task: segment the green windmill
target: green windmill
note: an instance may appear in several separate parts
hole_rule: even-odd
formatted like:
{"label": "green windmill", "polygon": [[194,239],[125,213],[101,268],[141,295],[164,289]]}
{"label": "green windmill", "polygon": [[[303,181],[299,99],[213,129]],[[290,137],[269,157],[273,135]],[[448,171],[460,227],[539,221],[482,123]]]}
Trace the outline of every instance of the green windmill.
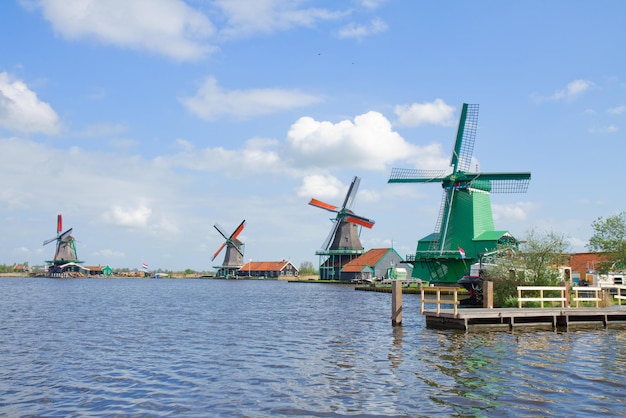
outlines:
{"label": "green windmill", "polygon": [[442,204],[434,232],[419,240],[415,256],[407,256],[407,262],[413,264],[413,277],[436,283],[456,283],[463,275],[468,273],[469,266],[478,261],[482,254],[517,245],[518,241],[506,231],[495,231],[490,198],[490,193],[526,193],[531,176],[529,172],[512,172],[490,173],[471,172],[470,167],[477,127],[479,105],[463,103],[458,130],[450,163],[452,170],[449,174],[445,171],[407,169],[393,168],[388,183],[441,183],[443,190]]}

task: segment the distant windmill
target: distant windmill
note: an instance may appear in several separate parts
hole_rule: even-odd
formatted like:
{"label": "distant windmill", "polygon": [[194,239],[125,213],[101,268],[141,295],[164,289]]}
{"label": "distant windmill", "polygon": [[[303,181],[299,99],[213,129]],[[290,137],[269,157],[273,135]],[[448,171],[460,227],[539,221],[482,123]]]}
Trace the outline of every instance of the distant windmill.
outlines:
{"label": "distant windmill", "polygon": [[244,228],[245,224],[245,220],[243,220],[235,230],[233,233],[227,236],[224,230],[217,224],[214,225],[215,229],[220,233],[225,240],[211,258],[212,262],[226,246],[226,250],[223,262],[218,271],[217,277],[235,277],[238,269],[244,265],[244,255],[243,250],[244,244],[237,238]]}
{"label": "distant windmill", "polygon": [[321,250],[315,253],[321,256],[328,257],[322,262],[320,262],[320,278],[325,279],[339,279],[341,267],[352,259],[357,257],[363,253],[364,249],[359,236],[359,226],[365,227],[369,229],[373,227],[375,221],[365,217],[355,214],[352,210],[360,182],[360,178],[355,176],[349,188],[341,207],[335,206],[316,199],[311,199],[310,205],[318,207],[336,214],[329,234],[323,244]]}
{"label": "distant windmill", "polygon": [[457,282],[465,272],[467,264],[477,261],[479,254],[495,250],[500,245],[516,245],[517,241],[506,231],[495,231],[490,198],[490,193],[525,193],[532,175],[528,172],[508,172],[492,173],[470,172],[470,168],[477,127],[478,113],[478,105],[463,104],[456,138],[450,163],[452,170],[447,175],[445,170],[437,171],[393,168],[388,183],[441,183],[443,190],[442,202],[434,233],[419,240],[414,260],[413,277],[436,282]]}
{"label": "distant windmill", "polygon": [[51,266],[52,273],[59,272],[64,264],[71,263],[82,263],[78,260],[74,237],[71,235],[73,228],[69,229],[62,233],[62,215],[58,213],[57,222],[57,233],[56,237],[51,238],[43,242],[43,246],[56,241],[56,248],[53,260],[47,261]]}

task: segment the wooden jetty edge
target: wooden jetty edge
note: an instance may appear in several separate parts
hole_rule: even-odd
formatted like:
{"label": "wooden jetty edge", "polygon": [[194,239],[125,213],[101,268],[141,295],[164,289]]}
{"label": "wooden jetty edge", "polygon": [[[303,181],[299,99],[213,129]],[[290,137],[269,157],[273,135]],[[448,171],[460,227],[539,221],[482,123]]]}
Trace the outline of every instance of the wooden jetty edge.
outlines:
{"label": "wooden jetty edge", "polygon": [[[423,287],[421,291],[421,312],[425,317],[427,328],[467,330],[496,330],[507,331],[524,329],[567,330],[586,328],[626,328],[626,306],[621,305],[622,300],[626,300],[625,294],[626,286],[616,286],[614,298],[620,303],[609,307],[600,307],[600,303],[608,290],[600,287],[575,287],[563,286],[535,287],[523,286],[518,287],[519,308],[492,308],[493,301],[492,286],[488,286],[485,293],[485,308],[459,308],[458,287]],[[402,307],[401,286],[393,287],[392,306],[392,325],[401,325],[402,317]],[[522,307],[525,302],[539,302],[542,308]],[[539,293],[539,297],[522,297],[528,291]],[[582,302],[595,305],[595,307],[579,307]],[[559,307],[544,307],[546,303],[562,305]],[[575,307],[570,307],[570,302],[574,302]]]}
{"label": "wooden jetty edge", "polygon": [[526,329],[531,328],[553,330],[559,329],[566,330],[585,328],[626,328],[626,309],[615,306],[608,308],[475,308],[462,308],[455,314],[453,309],[440,309],[439,313],[434,310],[425,310],[424,312],[427,328],[456,329],[468,331],[480,329],[505,330]]}

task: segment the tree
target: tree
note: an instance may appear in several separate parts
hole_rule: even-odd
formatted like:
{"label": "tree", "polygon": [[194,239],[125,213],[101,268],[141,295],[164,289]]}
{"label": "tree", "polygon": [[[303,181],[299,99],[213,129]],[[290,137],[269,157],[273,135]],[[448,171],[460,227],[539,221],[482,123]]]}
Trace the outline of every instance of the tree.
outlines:
{"label": "tree", "polygon": [[557,268],[565,263],[565,254],[569,249],[569,245],[563,235],[555,232],[538,233],[534,230],[530,230],[527,234],[526,240],[522,242],[518,252],[511,252],[502,257],[497,258],[496,265],[488,269],[485,274],[485,279],[494,281],[494,306],[516,306],[517,286],[525,285],[538,286],[550,286],[557,285],[561,279]]}
{"label": "tree", "polygon": [[604,274],[615,268],[626,268],[626,212],[621,213],[605,218],[599,217],[591,224],[594,232],[587,245],[588,249],[593,252],[603,253],[604,257],[599,264],[598,269],[600,273]]}
{"label": "tree", "polygon": [[318,274],[318,272],[314,267],[312,263],[308,261],[305,261],[300,264],[299,270],[299,274],[302,275],[314,275]]}
{"label": "tree", "polygon": [[569,249],[569,245],[563,235],[553,232],[547,232],[543,234],[538,234],[535,230],[530,230],[526,240],[521,247],[524,269],[528,280],[532,281],[532,285],[539,286],[546,286],[557,285],[559,281],[559,274],[558,267],[566,263],[565,254]]}

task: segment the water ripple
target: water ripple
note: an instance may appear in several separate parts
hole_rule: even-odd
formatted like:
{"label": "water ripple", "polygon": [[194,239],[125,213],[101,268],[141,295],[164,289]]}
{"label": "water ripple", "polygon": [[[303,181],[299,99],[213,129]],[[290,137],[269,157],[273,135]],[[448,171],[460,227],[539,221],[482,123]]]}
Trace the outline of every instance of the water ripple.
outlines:
{"label": "water ripple", "polygon": [[5,416],[137,416],[304,416],[319,417],[554,416],[624,415],[626,380],[625,330],[604,330],[573,332],[464,333],[426,329],[419,313],[419,301],[416,295],[404,295],[404,327],[390,327],[390,295],[355,291],[349,286],[277,282],[200,280],[69,280],[0,278],[0,413]]}

